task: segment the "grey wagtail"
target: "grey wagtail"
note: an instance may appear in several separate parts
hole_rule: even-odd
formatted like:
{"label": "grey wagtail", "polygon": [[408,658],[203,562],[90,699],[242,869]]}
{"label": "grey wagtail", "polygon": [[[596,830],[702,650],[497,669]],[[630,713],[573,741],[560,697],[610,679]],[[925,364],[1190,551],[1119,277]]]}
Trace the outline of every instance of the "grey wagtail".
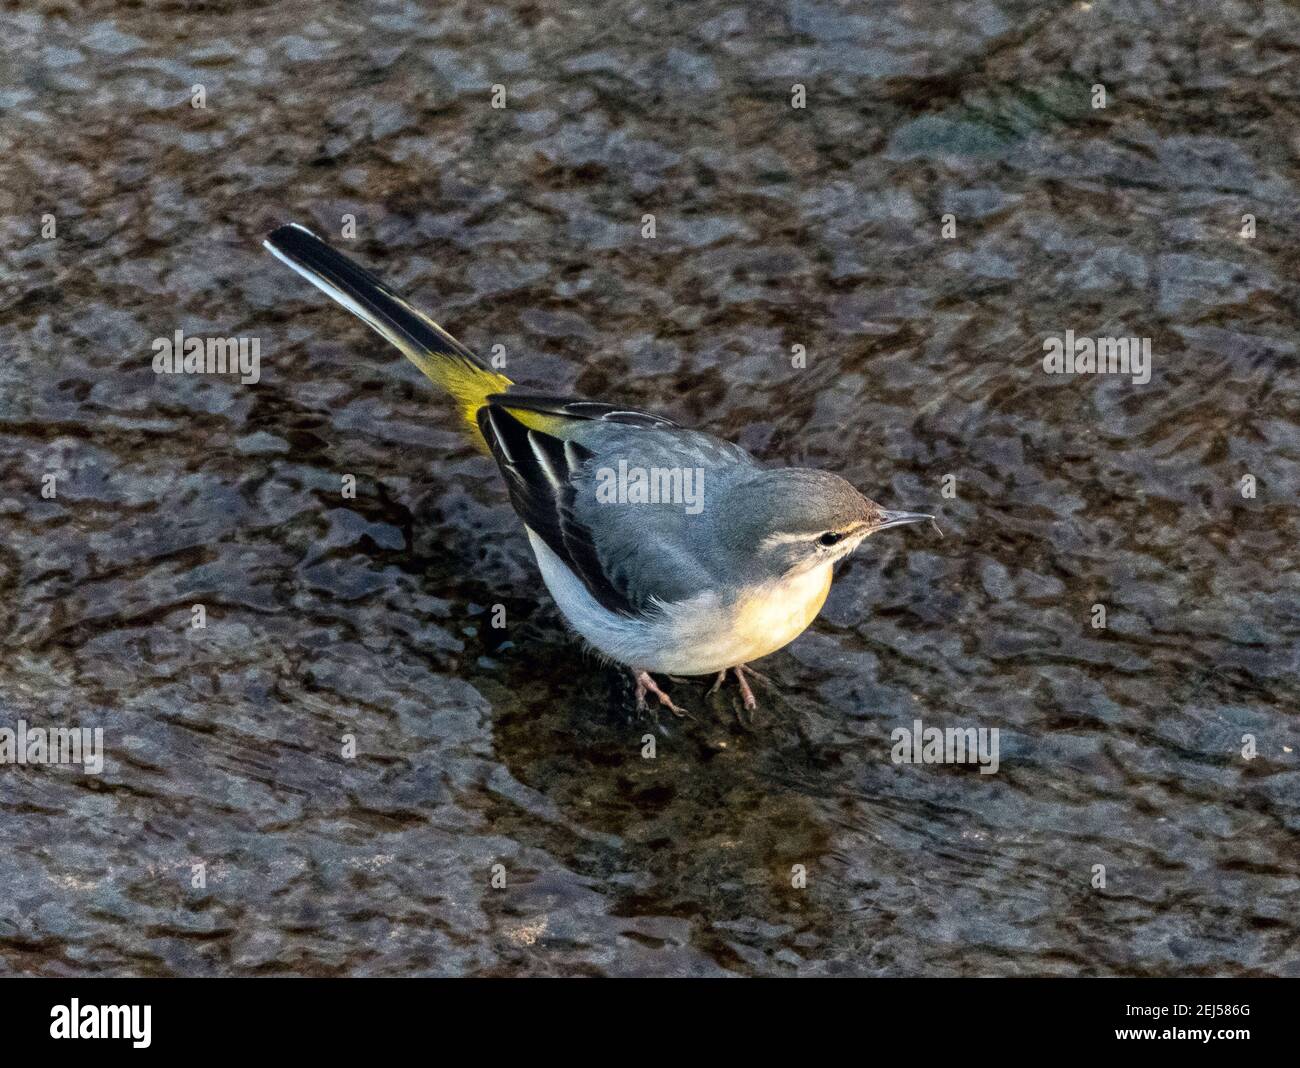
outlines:
{"label": "grey wagtail", "polygon": [[263,243],[268,250],[400,349],[428,378],[453,396],[471,438],[495,457],[548,589],[570,626],[602,655],[632,670],[638,708],[645,711],[647,692],[676,714],[684,714],[649,674],[717,675],[714,691],[733,670],[747,710],[756,707],[746,664],[784,647],[808,627],[828,597],[833,565],[877,531],[933,519],[932,515],[884,510],[834,473],[808,469],[767,469],[734,444],[652,413],[589,400],[525,392],[484,364],[472,352],[377,278],[296,223],[275,229]]}

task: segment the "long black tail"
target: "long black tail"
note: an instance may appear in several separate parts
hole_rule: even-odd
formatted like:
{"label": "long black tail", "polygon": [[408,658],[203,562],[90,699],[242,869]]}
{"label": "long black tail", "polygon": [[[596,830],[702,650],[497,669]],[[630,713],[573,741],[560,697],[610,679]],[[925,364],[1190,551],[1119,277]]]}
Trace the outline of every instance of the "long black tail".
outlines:
{"label": "long black tail", "polygon": [[456,397],[471,434],[479,436],[476,413],[488,395],[508,390],[511,380],[489,369],[475,354],[374,275],[297,223],[276,228],[265,238],[263,247],[359,318],[405,354],[429,379]]}

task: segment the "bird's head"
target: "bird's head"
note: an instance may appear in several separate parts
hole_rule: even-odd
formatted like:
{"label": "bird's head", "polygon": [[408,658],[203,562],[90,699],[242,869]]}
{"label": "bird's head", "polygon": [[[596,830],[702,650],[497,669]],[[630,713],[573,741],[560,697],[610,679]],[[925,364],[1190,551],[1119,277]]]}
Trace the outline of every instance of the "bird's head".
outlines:
{"label": "bird's head", "polygon": [[851,484],[835,474],[815,469],[767,469],[731,488],[722,502],[723,520],[721,532],[731,550],[745,555],[757,573],[773,577],[792,576],[841,559],[853,552],[864,539],[885,529],[934,519],[927,514],[887,510],[859,493]]}

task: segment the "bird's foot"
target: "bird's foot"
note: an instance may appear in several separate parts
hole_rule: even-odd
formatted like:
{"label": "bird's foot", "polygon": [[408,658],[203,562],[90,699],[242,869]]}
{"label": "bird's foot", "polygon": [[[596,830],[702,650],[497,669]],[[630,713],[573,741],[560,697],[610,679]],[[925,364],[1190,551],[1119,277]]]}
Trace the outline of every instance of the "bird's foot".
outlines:
{"label": "bird's foot", "polygon": [[729,669],[734,672],[741,692],[744,708],[748,711],[755,711],[757,707],[757,701],[745,675],[751,675],[769,685],[773,685],[769,678],[751,667],[744,664],[739,664],[731,668],[720,671],[713,685],[708,692],[708,696],[714,694],[721,686]]}
{"label": "bird's foot", "polygon": [[638,710],[643,712],[648,711],[646,697],[647,693],[653,693],[661,704],[679,717],[686,716],[687,712],[673,703],[669,696],[658,686],[647,671],[634,671],[633,675],[636,687],[636,702]]}

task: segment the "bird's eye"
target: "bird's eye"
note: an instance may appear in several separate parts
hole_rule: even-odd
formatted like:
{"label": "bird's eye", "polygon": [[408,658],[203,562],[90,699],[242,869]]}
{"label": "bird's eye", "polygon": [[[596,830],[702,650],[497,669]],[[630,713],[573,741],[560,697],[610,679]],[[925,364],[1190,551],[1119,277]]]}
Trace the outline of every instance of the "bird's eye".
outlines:
{"label": "bird's eye", "polygon": [[844,536],[842,533],[832,531],[822,534],[818,540],[820,545],[827,547],[833,546],[842,540]]}

